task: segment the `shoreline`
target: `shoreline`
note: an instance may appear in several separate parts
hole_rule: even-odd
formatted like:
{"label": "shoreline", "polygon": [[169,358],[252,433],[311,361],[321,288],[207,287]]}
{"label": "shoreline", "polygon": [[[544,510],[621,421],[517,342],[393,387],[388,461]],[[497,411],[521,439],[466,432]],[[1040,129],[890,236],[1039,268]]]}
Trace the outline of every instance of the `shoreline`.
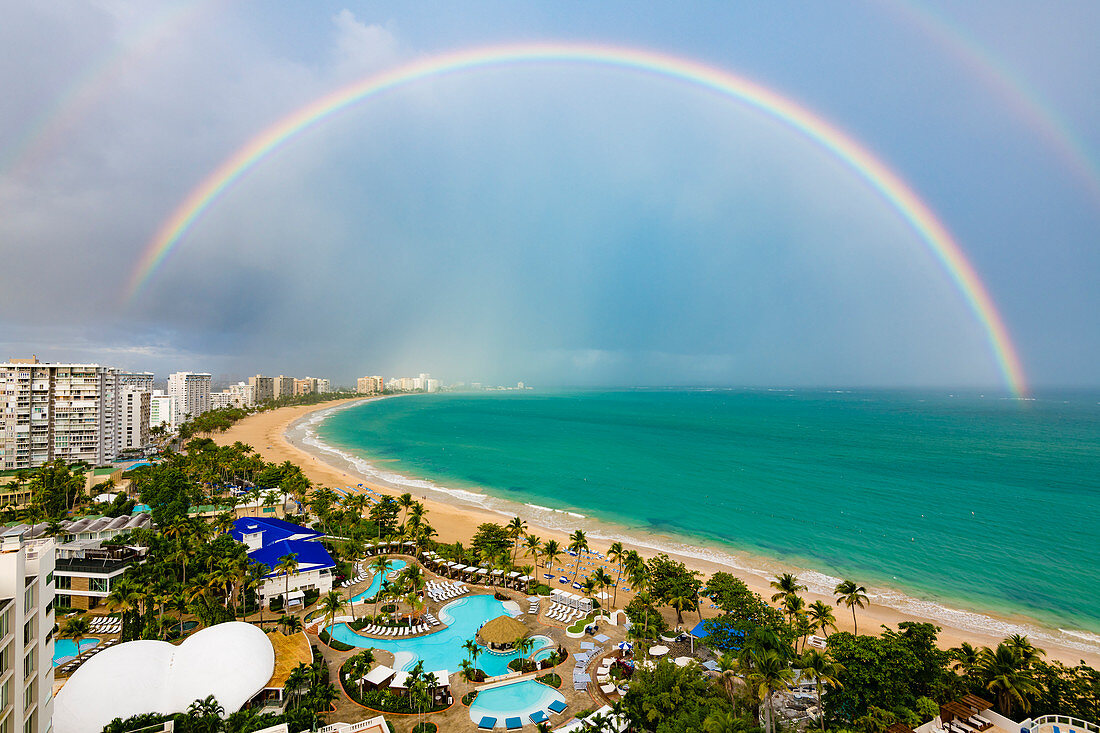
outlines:
{"label": "shoreline", "polygon": [[[708,576],[720,569],[733,574],[766,599],[771,597],[770,579],[779,572],[793,572],[811,589],[803,594],[808,604],[819,599],[834,607],[829,576],[771,558],[685,542],[682,538],[667,536],[630,537],[631,530],[575,512],[552,509],[443,486],[427,480],[380,469],[379,464],[318,440],[311,429],[334,411],[382,398],[352,398],[327,404],[282,408],[249,416],[225,432],[212,436],[220,444],[230,444],[237,440],[250,445],[267,461],[299,463],[313,483],[337,488],[361,484],[386,494],[414,493],[424,503],[440,542],[467,541],[481,522],[500,522],[518,514],[527,522],[530,533],[562,542],[574,528],[585,529],[594,550],[604,551],[615,540],[649,558],[661,551]],[[1047,650],[1048,659],[1075,665],[1081,661],[1100,669],[1100,646],[1084,637],[1079,641],[1053,637],[1068,634],[1026,617],[1012,617],[949,607],[939,602],[917,599],[890,587],[867,586],[872,605],[859,611],[859,627],[865,631],[905,620],[926,621],[941,627],[939,642],[945,649],[965,642],[992,647],[1012,633],[1027,633],[1036,645]],[[851,617],[846,608],[836,608],[837,629],[852,631]],[[684,627],[692,627],[699,616],[693,612],[685,614]],[[620,593],[618,607],[624,606],[631,594]],[[716,615],[716,609],[703,608],[703,618]],[[665,609],[673,623],[676,615]]]}

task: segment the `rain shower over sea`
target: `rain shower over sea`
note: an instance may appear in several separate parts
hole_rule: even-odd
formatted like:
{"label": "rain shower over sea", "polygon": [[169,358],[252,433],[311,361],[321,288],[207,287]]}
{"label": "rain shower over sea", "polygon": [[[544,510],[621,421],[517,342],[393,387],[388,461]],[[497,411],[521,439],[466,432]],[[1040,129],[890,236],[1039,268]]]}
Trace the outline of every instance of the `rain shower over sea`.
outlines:
{"label": "rain shower over sea", "polygon": [[1032,635],[1090,651],[1100,648],[1100,393],[1053,393],[1027,401],[975,394],[893,391],[619,390],[426,395],[378,401],[318,414],[308,421],[306,442],[326,445],[355,460],[360,471],[418,490],[443,490],[484,505],[570,530],[584,521],[591,536],[624,536],[658,547],[665,542],[698,547],[702,556],[754,557],[809,570],[802,579],[827,592],[837,577],[850,577],[884,591],[873,601],[993,633],[988,618],[951,609],[969,609],[1039,621]]}

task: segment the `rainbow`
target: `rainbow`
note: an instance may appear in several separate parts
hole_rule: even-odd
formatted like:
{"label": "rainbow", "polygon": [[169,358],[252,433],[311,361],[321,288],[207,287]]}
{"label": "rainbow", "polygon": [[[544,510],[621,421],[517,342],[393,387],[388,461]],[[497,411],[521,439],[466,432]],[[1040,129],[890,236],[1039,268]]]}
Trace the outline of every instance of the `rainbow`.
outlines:
{"label": "rainbow", "polygon": [[229,188],[256,165],[293,138],[357,103],[421,80],[468,71],[508,65],[546,63],[592,64],[644,73],[691,84],[739,102],[779,120],[835,156],[865,182],[903,217],[948,275],[983,328],[994,359],[1006,385],[1018,397],[1027,393],[1022,367],[1007,330],[989,294],[957,243],[929,208],[902,179],[864,147],[824,119],[779,94],[743,77],[690,60],[647,50],[554,43],[533,43],[478,48],[429,57],[369,76],[318,99],[277,122],[247,142],[195,187],[158,230],[135,267],[126,290],[126,299],[130,302],[201,215]]}
{"label": "rainbow", "polygon": [[1017,73],[959,25],[932,9],[913,2],[899,2],[883,6],[895,10],[910,24],[937,42],[983,83],[985,87],[999,96],[1014,113],[1044,139],[1087,191],[1094,205],[1100,207],[1100,173],[1088,147],[1065,119]]}

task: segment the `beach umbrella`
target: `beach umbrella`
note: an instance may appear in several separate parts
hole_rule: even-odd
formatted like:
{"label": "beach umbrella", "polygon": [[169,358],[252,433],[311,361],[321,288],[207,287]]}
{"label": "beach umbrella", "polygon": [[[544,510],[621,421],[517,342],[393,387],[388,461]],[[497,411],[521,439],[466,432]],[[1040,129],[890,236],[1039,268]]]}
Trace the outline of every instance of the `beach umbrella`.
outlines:
{"label": "beach umbrella", "polygon": [[628,642],[620,642],[618,645],[618,649],[625,651],[632,651],[633,647],[632,643]]}
{"label": "beach umbrella", "polygon": [[655,645],[649,649],[650,656],[662,656],[668,654],[670,650],[668,646],[662,645]]}
{"label": "beach umbrella", "polygon": [[677,657],[674,661],[677,666],[684,667],[691,663],[694,658],[686,656],[680,656],[682,657]]}

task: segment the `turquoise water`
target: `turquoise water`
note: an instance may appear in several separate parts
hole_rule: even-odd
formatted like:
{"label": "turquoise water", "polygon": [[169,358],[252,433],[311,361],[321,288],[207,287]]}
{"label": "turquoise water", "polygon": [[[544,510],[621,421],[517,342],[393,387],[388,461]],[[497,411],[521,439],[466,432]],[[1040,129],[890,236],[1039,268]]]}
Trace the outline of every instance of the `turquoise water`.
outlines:
{"label": "turquoise water", "polygon": [[[383,578],[381,574],[376,574],[368,588],[350,599],[352,602],[356,603],[373,598],[377,594],[381,587]],[[404,569],[407,564],[405,560],[393,560],[388,563],[388,569],[387,574],[390,572],[396,572]]]}
{"label": "turquoise water", "polygon": [[[53,666],[58,666],[73,659],[78,655],[75,641],[71,639],[57,639],[55,642],[55,648],[53,658]],[[82,639],[80,643],[80,652],[86,651],[91,648],[99,644],[99,639]]]}
{"label": "turquoise water", "polygon": [[572,511],[624,526],[632,536],[668,535],[698,545],[737,551],[904,592],[877,600],[930,613],[925,601],[1038,619],[1047,627],[1100,632],[1100,394],[1068,394],[1029,401],[907,392],[635,391],[430,395],[378,401],[337,412],[316,428],[323,441],[369,459],[387,459],[386,469],[519,502]]}
{"label": "turquoise water", "polygon": [[[410,670],[419,658],[423,660],[425,671],[447,670],[453,673],[458,672],[461,660],[468,657],[462,646],[467,640],[475,637],[476,631],[487,621],[507,613],[502,602],[489,595],[473,595],[459,599],[444,607],[438,617],[448,627],[427,635],[402,639],[367,639],[357,634],[343,623],[337,624],[329,629],[332,638],[349,645],[364,648],[382,649],[396,654],[395,663],[398,669]],[[503,654],[484,649],[476,661],[476,666],[485,671],[489,677],[508,673],[508,663],[519,656],[515,653]],[[552,644],[552,640],[544,636],[534,636],[536,649]]]}
{"label": "turquoise water", "polygon": [[507,717],[520,717],[525,725],[530,724],[529,715],[538,710],[547,711],[548,705],[555,701],[564,702],[564,696],[556,690],[533,680],[527,680],[479,692],[470,707],[469,713],[472,721],[479,723],[483,717],[496,717],[498,726],[503,726]]}

